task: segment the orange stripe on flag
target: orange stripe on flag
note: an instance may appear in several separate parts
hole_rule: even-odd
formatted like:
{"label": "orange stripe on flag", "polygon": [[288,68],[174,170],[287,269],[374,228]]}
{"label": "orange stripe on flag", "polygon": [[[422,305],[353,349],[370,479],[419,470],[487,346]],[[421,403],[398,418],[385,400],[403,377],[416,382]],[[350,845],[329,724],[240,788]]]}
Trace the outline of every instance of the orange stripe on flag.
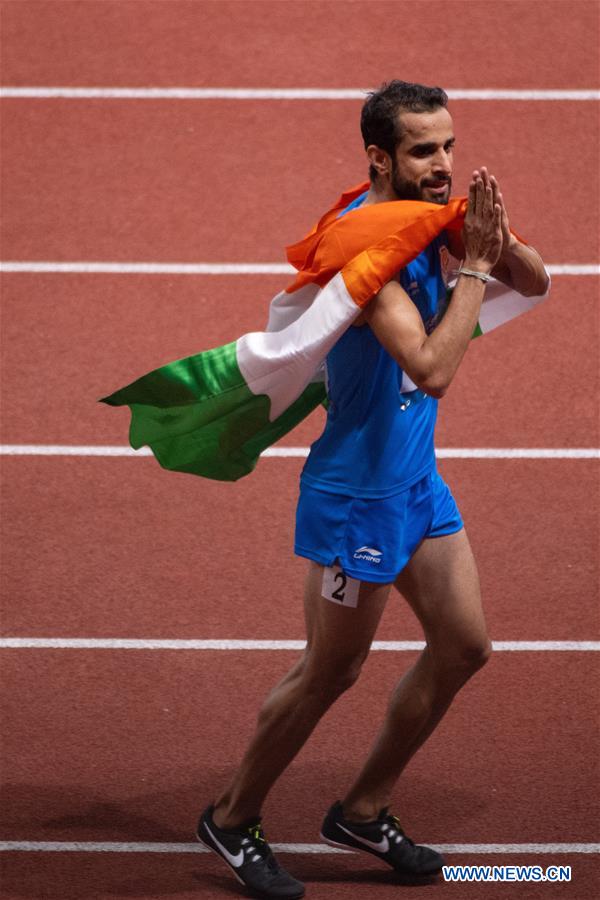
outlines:
{"label": "orange stripe on flag", "polygon": [[[444,229],[456,230],[461,229],[467,203],[466,198],[453,199],[445,206],[417,201],[393,201],[358,207],[340,218],[339,210],[362,191],[358,187],[345,194],[302,241],[288,248],[288,260],[300,270],[294,281],[286,290],[289,294],[309,283],[315,283],[322,287],[338,272],[353,263],[348,272],[344,271],[344,279],[353,297],[350,284],[355,285],[357,304],[364,305],[373,294],[370,286],[376,284],[380,287],[421,252]],[[390,260],[383,259],[382,254],[389,254]]]}
{"label": "orange stripe on flag", "polygon": [[369,189],[370,183],[364,182],[344,192],[332,207],[324,214],[303,239],[296,243],[285,248],[288,262],[298,270],[303,270],[314,254],[314,250],[318,244],[319,236],[323,234],[331,224],[338,219],[342,211],[354,200]]}
{"label": "orange stripe on flag", "polygon": [[348,291],[359,307],[364,307],[386,283],[420,253],[446,228],[462,224],[466,207],[466,199],[459,199],[443,207],[432,204],[398,202],[398,205],[411,208],[403,210],[402,218],[396,215],[396,231],[354,257],[342,269],[342,275]]}

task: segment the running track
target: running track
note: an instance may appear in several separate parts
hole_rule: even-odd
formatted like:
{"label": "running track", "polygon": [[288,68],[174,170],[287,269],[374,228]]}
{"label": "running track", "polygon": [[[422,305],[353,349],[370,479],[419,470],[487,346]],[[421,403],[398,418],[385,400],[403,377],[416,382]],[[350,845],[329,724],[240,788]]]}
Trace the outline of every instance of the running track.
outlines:
{"label": "running track", "polygon": [[[282,245],[297,239],[340,190],[365,176],[356,123],[360,101],[316,99],[61,99],[42,95],[3,98],[3,260],[25,270],[3,274],[3,603],[2,626],[3,718],[2,888],[9,898],[236,897],[234,883],[218,862],[190,845],[196,813],[226,779],[252,729],[259,700],[295,657],[302,634],[301,585],[304,565],[290,553],[300,457],[266,457],[250,478],[231,486],[165,473],[149,458],[40,454],[49,445],[90,448],[126,445],[127,414],[98,406],[95,399],[157,365],[262,327],[268,299],[286,282],[282,274],[144,275],[119,272],[127,263],[282,263]],[[485,671],[468,686],[398,788],[396,806],[413,836],[449,848],[451,862],[565,864],[574,869],[570,884],[438,884],[411,890],[411,897],[588,899],[597,893],[597,646],[597,460],[556,453],[551,459],[445,458],[440,463],[460,502],[478,558],[491,633],[500,648]],[[392,75],[463,89],[597,91],[597,3],[343,2],[2,2],[3,86],[11,88],[367,88]],[[557,274],[550,300],[534,312],[473,344],[442,410],[437,442],[441,448],[597,448],[597,274]],[[471,167],[487,162],[503,184],[514,226],[537,246],[550,264],[597,272],[597,102],[589,99],[462,100],[452,102],[458,137],[456,193],[463,193]],[[313,898],[392,898],[404,889],[369,861],[315,847],[324,806],[343,792],[381,716],[392,684],[416,652],[387,642],[369,658],[360,682],[331,712],[273,792],[266,811],[268,834]],[[396,598],[386,611],[377,641],[414,643],[421,636],[412,615]],[[118,263],[113,274],[38,272],[39,263]],[[318,413],[284,441],[285,446],[307,447],[323,421]],[[221,642],[189,650],[184,640]],[[92,640],[85,649],[68,646],[76,638]],[[35,641],[64,638],[52,649]]]}

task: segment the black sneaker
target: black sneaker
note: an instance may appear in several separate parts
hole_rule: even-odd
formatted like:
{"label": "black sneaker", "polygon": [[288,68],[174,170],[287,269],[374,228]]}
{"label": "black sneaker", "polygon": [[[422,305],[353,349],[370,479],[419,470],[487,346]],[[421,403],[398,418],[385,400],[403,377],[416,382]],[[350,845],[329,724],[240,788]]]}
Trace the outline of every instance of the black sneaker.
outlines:
{"label": "black sneaker", "polygon": [[223,859],[232,870],[237,879],[255,894],[264,898],[281,898],[281,900],[295,900],[304,896],[305,890],[303,884],[288,874],[277,862],[265,838],[259,819],[245,822],[234,831],[220,829],[215,825],[212,816],[215,807],[211,805],[203,813],[199,821],[196,837],[203,845],[212,850]]}
{"label": "black sneaker", "polygon": [[391,866],[399,873],[409,876],[431,876],[441,871],[445,861],[441,855],[429,847],[417,845],[404,834],[396,817],[389,815],[387,808],[382,809],[377,820],[369,822],[353,822],[344,818],[342,804],[338,801],[331,808],[325,817],[320,837],[327,843],[334,846],[369,852]]}

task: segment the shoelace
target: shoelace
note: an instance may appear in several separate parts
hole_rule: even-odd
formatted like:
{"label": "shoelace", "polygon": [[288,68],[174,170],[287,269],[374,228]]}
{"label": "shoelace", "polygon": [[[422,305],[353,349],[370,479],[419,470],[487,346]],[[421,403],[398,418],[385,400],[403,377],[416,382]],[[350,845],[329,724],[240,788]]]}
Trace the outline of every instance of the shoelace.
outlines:
{"label": "shoelace", "polygon": [[414,842],[406,835],[401,826],[399,819],[395,815],[388,814],[385,818],[389,826],[395,830],[401,836],[402,840],[406,842],[412,846],[414,846]]}
{"label": "shoelace", "polygon": [[263,843],[266,843],[266,839],[261,825],[257,823],[256,825],[251,826],[248,830],[253,840],[260,841]]}
{"label": "shoelace", "polygon": [[248,838],[244,838],[242,842],[242,846],[246,847],[249,861],[255,862],[262,858],[272,870],[277,871],[279,867],[269,847],[261,825],[258,823],[248,827]]}

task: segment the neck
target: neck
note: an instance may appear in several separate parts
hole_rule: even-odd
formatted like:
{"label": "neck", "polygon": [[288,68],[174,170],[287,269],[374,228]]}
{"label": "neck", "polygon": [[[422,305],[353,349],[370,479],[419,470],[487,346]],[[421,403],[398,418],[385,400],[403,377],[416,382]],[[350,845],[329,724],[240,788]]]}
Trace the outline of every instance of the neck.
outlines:
{"label": "neck", "polygon": [[363,205],[369,205],[382,202],[394,201],[399,199],[396,195],[388,178],[379,177],[376,182],[371,183],[368,193]]}

